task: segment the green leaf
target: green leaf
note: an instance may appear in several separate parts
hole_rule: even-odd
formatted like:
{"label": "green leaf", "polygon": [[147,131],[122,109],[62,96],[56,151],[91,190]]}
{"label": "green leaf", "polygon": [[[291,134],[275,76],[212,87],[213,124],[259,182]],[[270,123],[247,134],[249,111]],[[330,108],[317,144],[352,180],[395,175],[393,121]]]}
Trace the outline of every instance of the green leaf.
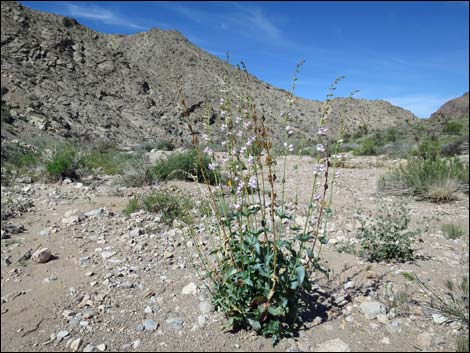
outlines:
{"label": "green leaf", "polygon": [[247,319],[247,320],[250,326],[256,331],[260,331],[261,329],[261,325],[259,321],[248,318]]}
{"label": "green leaf", "polygon": [[300,266],[296,268],[296,272],[297,280],[299,283],[299,285],[303,285],[302,284],[305,278],[305,270],[303,266]]}
{"label": "green leaf", "polygon": [[269,306],[268,309],[268,313],[274,316],[281,316],[285,314],[284,309],[281,307],[273,308],[275,307]]}
{"label": "green leaf", "polygon": [[230,277],[236,273],[237,273],[237,269],[233,267],[230,267],[225,273],[223,277],[224,282],[226,282]]}
{"label": "green leaf", "polygon": [[295,237],[295,239],[301,241],[301,242],[305,242],[313,238],[307,233],[302,233],[304,234],[300,234]]}

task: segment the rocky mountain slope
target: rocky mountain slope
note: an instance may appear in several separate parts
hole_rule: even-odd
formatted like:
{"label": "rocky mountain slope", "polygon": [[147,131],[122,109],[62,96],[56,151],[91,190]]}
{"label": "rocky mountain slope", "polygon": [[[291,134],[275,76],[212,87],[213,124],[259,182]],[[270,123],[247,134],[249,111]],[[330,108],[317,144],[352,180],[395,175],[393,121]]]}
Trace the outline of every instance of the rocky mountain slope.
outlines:
{"label": "rocky mountain slope", "polygon": [[[80,24],[74,19],[31,10],[15,2],[1,2],[1,54],[2,108],[2,139],[34,140],[49,137],[63,137],[95,142],[101,140],[127,145],[154,141],[160,138],[170,139],[174,144],[183,144],[189,140],[186,126],[177,107],[178,93],[181,87],[194,120],[200,121],[207,108],[217,115],[220,108],[221,88],[226,73],[230,81],[230,96],[234,98],[238,92],[247,91],[254,97],[257,110],[266,116],[276,136],[283,131],[280,114],[287,106],[288,92],[278,89],[251,76],[246,79],[237,68],[209,54],[191,43],[178,32],[155,29],[132,35],[111,35],[98,33]],[[333,103],[329,123],[333,131],[337,127],[340,114],[344,115],[346,130],[351,131],[365,123],[372,129],[394,126],[417,119],[412,113],[384,101],[352,100],[335,99]],[[291,125],[297,133],[314,136],[321,114],[321,102],[297,98],[291,109]],[[10,114],[3,114],[4,106]]]}
{"label": "rocky mountain slope", "polygon": [[460,97],[455,98],[450,100],[441,106],[436,112],[431,115],[430,120],[438,120],[442,118],[453,118],[455,119],[469,117],[469,92],[466,92]]}

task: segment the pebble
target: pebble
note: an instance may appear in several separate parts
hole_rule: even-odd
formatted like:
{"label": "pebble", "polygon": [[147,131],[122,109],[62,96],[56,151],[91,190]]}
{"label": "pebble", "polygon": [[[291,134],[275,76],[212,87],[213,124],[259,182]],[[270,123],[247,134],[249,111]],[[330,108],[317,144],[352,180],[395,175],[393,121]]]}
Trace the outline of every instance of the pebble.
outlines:
{"label": "pebble", "polygon": [[191,282],[182,289],[182,294],[185,295],[195,295],[197,291],[197,287],[195,283]]}
{"label": "pebble", "polygon": [[158,324],[153,320],[149,319],[143,321],[143,327],[145,331],[154,331],[158,328]]}
{"label": "pebble", "polygon": [[204,315],[199,315],[197,319],[198,323],[198,324],[200,327],[204,327],[206,324],[206,316]]}
{"label": "pebble", "polygon": [[337,338],[336,339],[330,340],[320,344],[316,346],[315,352],[351,352],[350,346],[341,340],[342,339]]}
{"label": "pebble", "polygon": [[172,328],[176,330],[181,330],[183,327],[184,319],[176,317],[177,318],[170,318],[166,320],[166,323]]}
{"label": "pebble", "polygon": [[433,340],[432,335],[428,332],[423,332],[417,336],[416,341],[417,345],[422,348],[428,348],[432,346],[432,342]]}
{"label": "pebble", "polygon": [[47,248],[39,248],[32,256],[32,260],[38,263],[45,263],[49,261],[50,260],[52,256],[51,251]]}
{"label": "pebble", "polygon": [[70,343],[70,349],[75,352],[77,352],[82,344],[82,339],[80,338],[78,338],[74,340]]}
{"label": "pebble", "polygon": [[65,338],[70,335],[69,331],[63,330],[62,330],[57,333],[56,338],[57,342],[60,342]]}
{"label": "pebble", "polygon": [[385,306],[381,303],[377,301],[366,301],[362,303],[361,303],[359,307],[361,311],[365,316],[367,318],[371,320],[376,318],[378,314],[385,314],[386,310]]}
{"label": "pebble", "polygon": [[442,324],[449,320],[449,319],[441,314],[433,314],[432,317],[434,322],[438,324]]}
{"label": "pebble", "polygon": [[212,304],[208,301],[204,301],[199,304],[199,310],[204,314],[209,314],[213,309],[213,308]]}
{"label": "pebble", "polygon": [[380,341],[384,344],[387,345],[391,344],[390,343],[390,342],[389,338],[385,337]]}

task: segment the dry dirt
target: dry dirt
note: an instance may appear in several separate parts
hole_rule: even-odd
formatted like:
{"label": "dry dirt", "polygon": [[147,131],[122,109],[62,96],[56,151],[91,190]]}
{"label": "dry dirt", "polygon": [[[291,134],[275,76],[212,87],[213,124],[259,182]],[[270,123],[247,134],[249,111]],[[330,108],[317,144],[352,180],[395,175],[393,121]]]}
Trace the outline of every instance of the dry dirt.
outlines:
{"label": "dry dirt", "polygon": [[[454,351],[456,338],[463,332],[455,322],[438,323],[422,302],[423,295],[416,285],[406,281],[400,272],[412,271],[435,288],[443,288],[446,279],[468,275],[469,197],[462,193],[457,201],[442,205],[400,197],[384,196],[376,192],[376,180],[386,169],[376,166],[340,170],[341,175],[334,193],[334,217],[330,226],[331,241],[324,249],[324,260],[332,274],[330,282],[320,275],[316,278],[318,291],[325,291],[327,306],[318,305],[317,312],[310,313],[305,326],[294,339],[284,339],[274,348],[269,340],[245,331],[227,332],[223,327],[225,320],[221,313],[211,310],[209,296],[186,253],[193,250],[184,228],[168,227],[155,214],[139,213],[126,218],[122,212],[132,194],[143,190],[118,187],[111,178],[104,178],[84,184],[19,184],[2,188],[2,203],[17,197],[30,198],[35,204],[28,211],[6,222],[25,226],[25,231],[2,241],[1,254],[1,351],[97,351],[101,349],[109,351],[310,351],[321,349],[320,344],[338,338],[353,351]],[[409,263],[370,263],[355,255],[338,252],[334,243],[355,236],[358,225],[354,217],[361,208],[363,213],[373,215],[379,205],[393,199],[409,204],[413,226],[424,230],[415,246],[417,258]],[[359,309],[359,304],[370,299],[383,302],[388,312],[379,319],[367,319]],[[27,250],[48,247],[55,257],[47,263],[38,264],[30,260],[17,261]],[[458,240],[448,240],[440,230],[443,223],[456,223],[466,231]],[[102,208],[95,215],[83,216],[76,224],[66,225],[62,221],[66,212],[75,209],[85,212]],[[392,309],[385,288],[396,293],[405,293],[409,305]],[[288,158],[288,198],[295,194],[295,172],[293,158]],[[305,156],[299,171],[300,180],[305,181],[311,176],[313,160]],[[175,186],[199,198],[202,190],[193,183],[171,182]],[[158,326],[154,331],[143,330],[142,324],[148,318]],[[300,203],[306,202],[307,185],[302,181]],[[194,282],[198,290],[183,294],[181,289]],[[60,341],[56,335],[64,329],[69,334]]]}

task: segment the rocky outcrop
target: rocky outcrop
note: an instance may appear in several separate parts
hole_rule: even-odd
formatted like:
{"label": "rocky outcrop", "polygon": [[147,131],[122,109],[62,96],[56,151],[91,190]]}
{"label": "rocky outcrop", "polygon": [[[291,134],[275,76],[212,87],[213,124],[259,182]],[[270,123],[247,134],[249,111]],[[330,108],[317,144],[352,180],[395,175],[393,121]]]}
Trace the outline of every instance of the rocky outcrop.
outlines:
{"label": "rocky outcrop", "polygon": [[439,108],[436,112],[431,115],[430,120],[439,120],[443,118],[448,118],[457,119],[467,117],[468,119],[469,113],[469,92],[467,92],[460,97],[452,99],[447,102]]}

